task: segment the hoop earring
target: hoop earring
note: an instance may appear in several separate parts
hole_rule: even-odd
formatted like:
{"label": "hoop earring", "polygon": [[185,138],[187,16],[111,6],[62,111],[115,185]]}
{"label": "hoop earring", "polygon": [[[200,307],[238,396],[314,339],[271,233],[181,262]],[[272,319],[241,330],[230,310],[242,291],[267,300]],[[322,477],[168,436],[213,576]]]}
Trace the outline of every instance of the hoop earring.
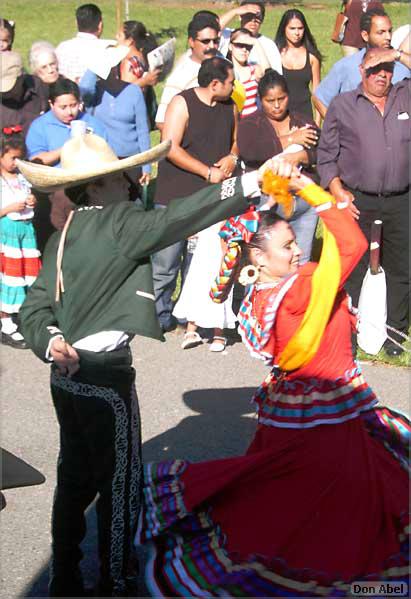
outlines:
{"label": "hoop earring", "polygon": [[251,265],[247,265],[241,269],[239,279],[239,283],[244,286],[247,286],[253,284],[257,281],[259,274],[259,269],[253,265],[249,264]]}

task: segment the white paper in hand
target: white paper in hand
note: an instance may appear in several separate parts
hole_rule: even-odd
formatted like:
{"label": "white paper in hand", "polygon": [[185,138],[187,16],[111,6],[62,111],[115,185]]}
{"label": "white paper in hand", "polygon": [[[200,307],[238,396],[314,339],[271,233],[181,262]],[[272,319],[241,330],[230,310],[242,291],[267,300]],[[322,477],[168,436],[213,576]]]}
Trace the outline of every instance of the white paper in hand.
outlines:
{"label": "white paper in hand", "polygon": [[149,66],[149,70],[152,71],[157,69],[161,69],[160,80],[164,79],[172,69],[174,63],[176,43],[176,38],[172,38],[147,54],[147,61]]}

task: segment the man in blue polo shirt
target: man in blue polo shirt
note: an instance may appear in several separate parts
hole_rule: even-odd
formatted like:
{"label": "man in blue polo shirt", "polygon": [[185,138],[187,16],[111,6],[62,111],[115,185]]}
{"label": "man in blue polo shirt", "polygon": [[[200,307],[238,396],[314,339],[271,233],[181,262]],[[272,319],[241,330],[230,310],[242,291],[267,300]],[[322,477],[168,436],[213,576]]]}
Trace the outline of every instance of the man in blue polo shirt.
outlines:
{"label": "man in blue polo shirt", "polygon": [[60,166],[60,152],[62,147],[71,135],[71,124],[73,120],[85,121],[88,130],[102,137],[107,141],[107,134],[104,126],[98,119],[81,111],[81,104],[80,91],[76,83],[67,79],[60,79],[50,86],[49,101],[51,110],[34,120],[29,128],[26,139],[26,143],[29,160],[37,159],[47,166]]}
{"label": "man in blue polo shirt", "polygon": [[[368,48],[391,49],[392,26],[391,19],[382,9],[372,9],[362,14],[360,25],[361,34],[368,46],[350,56],[344,57],[333,65],[327,76],[323,79],[313,95],[314,104],[324,119],[328,108],[334,97],[341,93],[354,90],[361,82],[360,66]],[[406,78],[410,78],[411,55],[403,51],[392,49],[392,56],[387,57],[386,61],[395,61],[392,83],[394,84]]]}

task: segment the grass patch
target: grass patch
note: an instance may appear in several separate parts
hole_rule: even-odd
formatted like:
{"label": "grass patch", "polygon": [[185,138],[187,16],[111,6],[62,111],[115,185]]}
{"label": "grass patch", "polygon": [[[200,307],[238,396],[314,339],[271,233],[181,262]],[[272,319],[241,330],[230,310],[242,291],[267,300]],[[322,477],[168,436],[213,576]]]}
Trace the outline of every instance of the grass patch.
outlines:
{"label": "grass patch", "polygon": [[[76,0],[2,0],[2,16],[16,21],[16,37],[13,49],[22,53],[26,66],[29,48],[34,41],[45,39],[56,45],[61,41],[72,37],[76,31],[74,12],[80,2]],[[209,9],[221,14],[234,5],[221,2],[214,2],[198,0],[150,0],[146,3],[139,0],[129,0],[130,19],[141,21],[158,37],[159,41],[164,41],[173,35],[177,38],[177,54],[181,54],[186,48],[187,25],[194,12],[201,9]],[[298,0],[291,3],[285,3],[267,7],[265,20],[262,27],[262,32],[269,37],[274,37],[280,18],[284,11],[291,6],[298,5],[304,12],[320,48],[324,55],[323,76],[327,73],[333,63],[342,56],[340,47],[330,41],[330,36],[341,2],[337,0],[320,0],[316,2],[311,0]],[[110,38],[116,35],[116,2],[112,0],[98,0],[97,4],[102,8],[104,23],[104,37]],[[387,3],[387,10],[393,22],[394,29],[409,21],[409,10],[407,3],[399,2]],[[238,26],[235,21],[232,26]]]}
{"label": "grass patch", "polygon": [[[74,14],[77,7],[81,3],[77,0],[2,0],[2,16],[16,21],[16,37],[13,49],[21,53],[28,69],[28,54],[31,44],[35,41],[45,39],[56,45],[61,41],[75,35],[76,27]],[[221,14],[235,5],[219,1],[213,2],[205,0],[151,0],[144,2],[140,0],[129,0],[129,18],[141,21],[153,32],[160,43],[172,36],[177,37],[177,55],[181,54],[186,48],[187,25],[194,12],[201,9],[209,9]],[[342,56],[340,46],[330,41],[330,35],[334,25],[335,17],[341,6],[340,0],[295,0],[288,3],[277,2],[272,6],[267,6],[265,22],[262,27],[262,33],[273,39],[283,11],[293,6],[298,6],[304,13],[324,58],[322,73],[324,77],[332,65]],[[116,2],[112,0],[98,0],[97,3],[102,10],[104,19],[104,37],[109,38],[115,37],[116,29]],[[394,29],[409,22],[409,7],[407,2],[386,2],[386,9],[392,20]],[[381,361],[400,366],[410,366],[410,355],[405,352],[400,358],[389,358],[383,351],[376,356],[369,356],[360,351],[359,359]],[[321,228],[317,232],[315,243],[317,251],[321,243]],[[152,132],[151,137],[153,145],[159,141],[159,132]],[[156,87],[156,94],[160,97],[164,83]],[[232,26],[238,26],[238,22],[233,21]],[[150,193],[154,190],[151,184]]]}

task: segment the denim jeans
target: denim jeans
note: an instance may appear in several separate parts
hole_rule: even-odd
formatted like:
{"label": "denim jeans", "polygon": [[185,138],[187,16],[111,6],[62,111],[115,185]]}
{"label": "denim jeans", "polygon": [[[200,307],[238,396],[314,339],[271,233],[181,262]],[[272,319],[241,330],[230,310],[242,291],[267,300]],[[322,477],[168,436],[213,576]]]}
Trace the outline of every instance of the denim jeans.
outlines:
{"label": "denim jeans", "polygon": [[[301,265],[307,262],[311,259],[311,254],[314,236],[318,220],[318,217],[314,208],[310,206],[303,200],[297,196],[294,196],[294,211],[292,217],[288,219],[296,236],[297,244],[302,251],[302,254],[299,261]],[[281,217],[285,218],[282,206],[278,205],[276,207],[276,211]]]}
{"label": "denim jeans", "polygon": [[[171,326],[174,319],[172,312],[175,303],[172,299],[175,290],[179,271],[181,274],[181,289],[183,285],[191,262],[192,253],[187,252],[187,240],[182,240],[163,249],[152,255],[151,259],[152,263],[154,292],[156,300],[156,309],[160,324],[163,328],[167,328]],[[159,205],[155,205],[155,209],[164,209],[166,206]]]}

